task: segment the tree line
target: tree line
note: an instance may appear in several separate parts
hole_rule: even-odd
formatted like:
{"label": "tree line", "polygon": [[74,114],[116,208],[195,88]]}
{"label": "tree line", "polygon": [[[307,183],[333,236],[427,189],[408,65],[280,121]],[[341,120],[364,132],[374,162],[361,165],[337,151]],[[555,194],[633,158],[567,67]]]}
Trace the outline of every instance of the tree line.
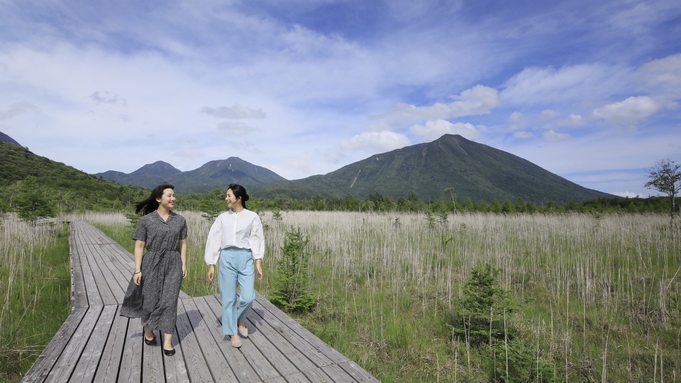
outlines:
{"label": "tree line", "polygon": [[[363,199],[348,194],[343,197],[325,197],[317,195],[310,198],[259,198],[255,194],[249,202],[250,210],[275,212],[300,210],[317,211],[394,212],[417,212],[440,214],[476,212],[505,214],[524,213],[567,213],[571,212],[592,213],[669,213],[672,225],[680,207],[674,202],[681,185],[681,168],[672,160],[661,160],[648,173],[649,181],[644,186],[658,191],[666,196],[643,198],[604,198],[580,202],[556,203],[552,201],[537,203],[519,198],[514,201],[494,199],[490,202],[467,199],[459,201],[450,189],[448,198],[425,201],[413,193],[406,197],[394,198],[374,193]],[[32,161],[32,170],[24,168],[25,174],[13,172],[0,172],[0,213],[15,212],[23,219],[33,221],[45,217],[53,217],[60,213],[92,211],[131,213],[135,203],[147,197],[149,192],[142,188],[117,184],[62,166],[55,166],[48,160],[32,155],[27,157],[17,155],[5,159],[15,162],[22,160]],[[200,211],[208,218],[213,218],[226,209],[224,198],[224,188],[204,194],[179,194],[177,207],[181,210]]]}

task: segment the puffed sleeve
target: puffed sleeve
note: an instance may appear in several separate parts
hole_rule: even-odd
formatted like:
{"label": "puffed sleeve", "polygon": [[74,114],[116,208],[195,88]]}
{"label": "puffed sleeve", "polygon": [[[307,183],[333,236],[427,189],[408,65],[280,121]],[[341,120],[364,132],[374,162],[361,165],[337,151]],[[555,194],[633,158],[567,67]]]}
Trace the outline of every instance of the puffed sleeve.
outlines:
{"label": "puffed sleeve", "polygon": [[256,214],[254,218],[252,223],[251,230],[249,238],[249,243],[251,248],[253,259],[262,259],[264,256],[265,245],[263,229],[262,224],[260,218]]}
{"label": "puffed sleeve", "polygon": [[207,264],[212,265],[217,263],[219,259],[221,247],[222,233],[222,220],[220,215],[215,221],[211,227],[208,235],[205,250],[205,254],[204,259]]}

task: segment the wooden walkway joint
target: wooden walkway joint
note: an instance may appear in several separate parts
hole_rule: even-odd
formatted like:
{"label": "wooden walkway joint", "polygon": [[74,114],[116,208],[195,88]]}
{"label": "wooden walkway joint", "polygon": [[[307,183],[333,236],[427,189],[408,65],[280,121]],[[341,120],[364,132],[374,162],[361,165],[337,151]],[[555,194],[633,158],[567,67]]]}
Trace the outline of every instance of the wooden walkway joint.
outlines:
{"label": "wooden walkway joint", "polygon": [[379,382],[375,378],[353,362],[323,342],[258,294],[247,322],[250,334],[240,349],[234,349],[228,339],[224,341],[221,330],[221,305],[219,296],[191,297],[181,291],[178,303],[178,318],[173,341],[177,353],[171,357],[164,357],[161,346],[152,347],[144,345],[142,327],[139,319],[129,319],[118,315],[134,264],[133,255],[93,226],[84,222],[72,222],[71,226],[70,255],[72,283],[71,314],[21,382],[278,382]]}

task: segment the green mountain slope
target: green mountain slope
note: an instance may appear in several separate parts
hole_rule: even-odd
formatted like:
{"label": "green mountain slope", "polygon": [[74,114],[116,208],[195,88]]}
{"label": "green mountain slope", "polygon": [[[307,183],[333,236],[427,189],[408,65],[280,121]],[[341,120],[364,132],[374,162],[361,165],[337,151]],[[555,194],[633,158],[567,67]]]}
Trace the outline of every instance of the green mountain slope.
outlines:
{"label": "green mountain slope", "polygon": [[470,141],[458,135],[445,135],[436,141],[411,146],[385,153],[375,155],[327,174],[314,176],[299,180],[262,185],[252,188],[253,193],[259,197],[272,198],[279,196],[300,197],[311,197],[315,195],[330,197],[342,197],[349,194],[361,199],[376,192],[393,198],[408,197],[413,193],[423,200],[449,198],[454,194],[457,199],[490,202],[494,199],[514,201],[519,198],[536,203],[582,201],[600,198],[611,198],[615,196],[582,187],[515,155],[481,144]]}
{"label": "green mountain slope", "polygon": [[63,211],[98,209],[119,209],[130,203],[146,198],[149,192],[137,187],[123,186],[113,182],[104,180],[66,165],[35,154],[23,147],[11,144],[0,142],[0,200],[0,208],[6,209],[14,203],[17,196],[22,193],[21,183],[30,178],[35,181],[36,186],[45,197]]}

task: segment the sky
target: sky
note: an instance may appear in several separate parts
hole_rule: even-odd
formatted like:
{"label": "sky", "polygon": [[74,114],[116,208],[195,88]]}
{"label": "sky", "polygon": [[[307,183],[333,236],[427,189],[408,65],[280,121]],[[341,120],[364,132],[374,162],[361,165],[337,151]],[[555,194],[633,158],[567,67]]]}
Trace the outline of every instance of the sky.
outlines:
{"label": "sky", "polygon": [[392,0],[354,0],[100,1],[0,0],[0,130],[37,154],[92,174],[113,170],[129,173],[160,159],[186,172],[211,161],[237,157],[293,180],[326,173],[379,153],[435,140],[445,134],[455,134],[520,157],[584,187],[626,197],[657,195],[657,191],[644,188],[649,171],[659,160],[670,159],[681,163],[681,11],[678,0],[625,1],[462,0],[458,1]]}

